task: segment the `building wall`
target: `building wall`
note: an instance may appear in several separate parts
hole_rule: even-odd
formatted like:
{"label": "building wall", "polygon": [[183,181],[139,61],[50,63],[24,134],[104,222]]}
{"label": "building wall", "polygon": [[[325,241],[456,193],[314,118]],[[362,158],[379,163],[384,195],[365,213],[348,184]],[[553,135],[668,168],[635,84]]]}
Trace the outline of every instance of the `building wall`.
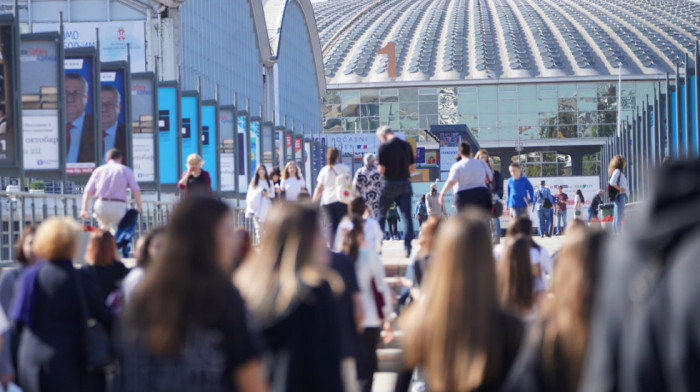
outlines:
{"label": "building wall", "polygon": [[280,37],[280,46],[276,68],[277,84],[276,120],[279,125],[284,121],[284,116],[287,115],[287,126],[291,129],[291,123],[293,119],[298,133],[303,125],[307,135],[312,131],[316,134],[319,130],[321,115],[320,109],[321,101],[313,60],[311,45],[305,22],[300,5],[294,0],[290,0],[287,5],[283,19]]}

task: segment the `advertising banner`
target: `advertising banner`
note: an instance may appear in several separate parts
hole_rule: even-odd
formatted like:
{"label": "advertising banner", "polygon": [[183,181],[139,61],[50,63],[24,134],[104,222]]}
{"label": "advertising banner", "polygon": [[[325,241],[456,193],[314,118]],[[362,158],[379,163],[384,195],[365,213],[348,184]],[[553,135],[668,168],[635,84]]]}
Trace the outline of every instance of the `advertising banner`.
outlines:
{"label": "advertising banner", "polygon": [[[315,141],[312,146],[311,164],[312,172],[312,176],[315,177],[320,171],[321,166],[319,166],[320,162],[319,158],[320,152],[319,142]],[[306,189],[310,189],[312,188],[308,188]]]}
{"label": "advertising banner", "polygon": [[[345,133],[341,134],[335,134],[321,135],[321,142],[329,147],[337,147],[343,156],[349,154],[353,156],[354,160],[361,161],[364,155],[368,153],[378,154],[378,148],[381,143],[374,133]],[[401,139],[405,141],[405,134],[402,132],[395,132],[394,134]]]}
{"label": "advertising banner", "polygon": [[[17,43],[12,23],[9,23],[0,25],[0,77],[2,81],[2,88],[0,88],[0,165],[13,165],[17,164],[16,149],[16,136],[15,117],[18,112],[14,106],[15,99],[14,94],[17,82],[15,66],[14,66],[17,54],[21,48],[17,48],[15,41]],[[56,60],[54,54],[53,59],[47,58],[36,52],[31,59],[35,62],[39,62],[44,59],[56,65]],[[54,66],[53,72],[54,78],[56,74],[56,69]]]}
{"label": "advertising banner", "polygon": [[101,89],[100,95],[101,125],[101,141],[102,149],[100,156],[100,163],[106,163],[106,152],[113,148],[117,148],[123,154],[123,164],[129,162],[127,149],[126,110],[126,83],[124,69],[114,69],[112,70],[103,70],[100,75]]}
{"label": "advertising banner", "polygon": [[[27,170],[60,170],[59,131],[60,127],[58,106],[59,96],[58,88],[59,83],[58,45],[56,40],[22,40],[20,46],[22,110],[23,148],[23,167]],[[9,153],[15,150],[10,143],[12,137],[6,125],[4,134],[0,123],[0,140],[5,142],[3,146],[6,159],[10,159]]]}
{"label": "advertising banner", "polygon": [[202,137],[202,157],[205,162],[204,168],[210,174],[213,191],[217,191],[217,156],[216,152],[217,130],[216,107],[214,104],[203,104],[201,108]]}
{"label": "advertising banner", "polygon": [[449,174],[449,171],[451,167],[456,161],[459,149],[459,145],[461,142],[461,135],[457,132],[442,132],[440,135],[440,155],[439,160],[441,175],[441,180],[445,180]]}
{"label": "advertising banner", "polygon": [[246,130],[248,125],[247,116],[245,115],[238,115],[237,120],[238,146],[237,157],[237,161],[239,180],[239,192],[244,193],[248,191],[248,180],[247,175],[246,158],[248,155],[246,151]]}
{"label": "advertising banner", "polygon": [[160,180],[161,184],[173,184],[177,183],[180,174],[177,163],[177,131],[178,118],[177,107],[177,87],[158,87],[158,119],[159,141],[159,158]]}
{"label": "advertising banner", "polygon": [[[251,144],[250,142],[251,149],[250,154],[251,164],[251,168],[255,169],[261,161],[261,156],[260,152],[262,144],[262,141],[260,133],[260,122],[256,120],[250,120],[250,130]],[[272,169],[268,167],[267,170],[269,171]]]}
{"label": "advertising banner", "polygon": [[219,113],[219,140],[221,187],[221,192],[231,192],[235,191],[235,182],[234,147],[234,114],[232,109],[221,109]]}
{"label": "advertising banner", "polygon": [[155,149],[154,126],[154,79],[133,77],[131,81],[132,151],[133,169],[137,181],[142,182],[153,182],[156,180],[155,171]]}
{"label": "advertising banner", "polygon": [[[115,21],[113,22],[84,22],[64,23],[64,48],[94,47],[96,43],[96,29],[99,28],[100,51],[100,58],[104,62],[127,61],[127,44],[129,46],[131,73],[146,72],[145,31],[145,21]],[[58,26],[54,23],[33,23],[34,32],[53,32],[58,31]]]}
{"label": "advertising banner", "polygon": [[95,148],[96,126],[94,114],[95,104],[93,100],[96,83],[93,79],[94,71],[94,58],[90,56],[67,55],[64,61],[65,79],[64,86],[65,90],[66,140],[66,174],[74,174],[89,175],[95,169]]}
{"label": "advertising banner", "polygon": [[274,132],[272,123],[264,123],[261,126],[262,137],[261,146],[261,154],[262,160],[266,167],[270,168],[274,166],[272,156],[272,152],[274,148],[273,143],[272,137]]}
{"label": "advertising banner", "polygon": [[181,138],[182,164],[181,171],[183,172],[187,169],[186,165],[187,161],[187,157],[191,154],[198,154],[198,140],[199,136],[198,121],[198,98],[195,96],[181,96]]}
{"label": "advertising banner", "polygon": [[307,141],[304,144],[304,165],[299,167],[304,167],[304,177],[307,189],[308,190],[312,190],[312,180],[313,174],[311,166],[312,166],[311,151],[312,153],[311,143]]}

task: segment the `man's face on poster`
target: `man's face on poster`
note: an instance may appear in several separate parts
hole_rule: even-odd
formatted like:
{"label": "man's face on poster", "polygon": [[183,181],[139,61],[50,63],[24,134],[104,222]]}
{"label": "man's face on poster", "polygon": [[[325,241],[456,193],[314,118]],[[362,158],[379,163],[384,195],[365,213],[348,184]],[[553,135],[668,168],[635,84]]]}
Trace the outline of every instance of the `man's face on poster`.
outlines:
{"label": "man's face on poster", "polygon": [[66,103],[65,107],[67,120],[70,122],[74,121],[84,114],[88,99],[88,89],[86,84],[83,80],[66,78],[65,81],[65,85]]}
{"label": "man's face on poster", "polygon": [[120,111],[120,107],[119,96],[115,91],[111,90],[102,90],[101,95],[101,120],[102,130],[104,131],[110,128],[117,122]]}

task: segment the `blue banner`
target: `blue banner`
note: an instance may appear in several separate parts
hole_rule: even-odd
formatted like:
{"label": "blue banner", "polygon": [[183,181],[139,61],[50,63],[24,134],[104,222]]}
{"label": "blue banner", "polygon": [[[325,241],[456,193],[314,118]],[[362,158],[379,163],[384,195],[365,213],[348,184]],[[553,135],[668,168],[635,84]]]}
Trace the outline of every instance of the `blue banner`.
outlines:
{"label": "blue banner", "polygon": [[202,157],[205,162],[204,169],[208,171],[210,175],[212,184],[212,190],[217,191],[217,164],[216,143],[218,139],[217,134],[216,107],[212,105],[202,105],[201,110],[202,136]]}
{"label": "blue banner", "polygon": [[181,116],[182,158],[183,167],[180,169],[184,172],[187,169],[186,164],[188,155],[198,153],[198,138],[200,133],[198,128],[197,97],[191,96],[183,96],[181,99]]}
{"label": "blue banner", "polygon": [[[259,163],[262,163],[260,157],[262,156],[260,152],[262,141],[260,137],[260,121],[251,121],[250,124],[251,146],[250,156],[251,162],[251,166],[255,171],[255,169]],[[272,168],[267,168],[269,172]]]}
{"label": "blue banner", "polygon": [[175,87],[158,87],[158,110],[159,116],[158,120],[159,138],[159,160],[160,178],[161,184],[174,184],[178,181],[179,175],[177,164],[177,120],[178,116],[177,111],[177,91]]}
{"label": "blue banner", "polygon": [[671,144],[671,149],[673,158],[676,159],[679,157],[679,151],[678,147],[679,145],[678,136],[676,130],[676,125],[678,120],[677,115],[677,92],[675,91],[669,92],[671,103],[670,124]]}
{"label": "blue banner", "polygon": [[698,150],[698,117],[697,119],[698,114],[696,109],[697,107],[698,94],[696,80],[696,76],[690,76],[691,96],[691,100],[689,109],[691,113],[692,124],[691,128],[692,136],[692,144],[693,142],[692,151],[694,157],[698,157],[700,153]]}

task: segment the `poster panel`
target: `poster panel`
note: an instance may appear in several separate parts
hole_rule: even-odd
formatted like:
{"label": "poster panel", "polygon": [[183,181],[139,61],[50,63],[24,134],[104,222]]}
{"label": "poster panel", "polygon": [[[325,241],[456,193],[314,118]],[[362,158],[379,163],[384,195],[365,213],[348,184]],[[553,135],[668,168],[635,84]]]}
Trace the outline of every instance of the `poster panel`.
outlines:
{"label": "poster panel", "polygon": [[198,100],[197,96],[181,96],[181,138],[182,164],[181,171],[183,172],[187,170],[187,157],[191,154],[198,154],[198,140],[199,136],[198,123]]}
{"label": "poster panel", "polygon": [[312,146],[311,142],[307,141],[304,144],[304,166],[300,166],[304,168],[304,175],[307,191],[313,189],[312,184],[312,179],[313,175],[312,168],[312,156],[311,154],[312,150],[311,146]]}
{"label": "poster panel", "polygon": [[132,149],[133,171],[138,182],[153,182],[156,180],[155,171],[155,149],[154,126],[154,80],[147,78],[132,78],[131,83]]}
{"label": "poster panel", "polygon": [[441,180],[445,180],[449,174],[449,171],[451,167],[456,161],[459,149],[459,145],[461,142],[461,137],[459,132],[440,132],[440,155],[439,160],[441,175]]}
{"label": "poster panel", "polygon": [[88,175],[95,169],[95,148],[96,126],[94,114],[95,102],[93,102],[95,83],[93,79],[94,71],[94,57],[86,55],[67,55],[64,61],[65,78],[64,87],[65,92],[66,140],[66,174],[75,174]]}
{"label": "poster panel", "polygon": [[235,182],[234,147],[234,114],[232,109],[221,109],[219,113],[219,152],[221,183],[221,192],[231,192],[235,191]]}
{"label": "poster panel", "polygon": [[161,184],[175,184],[178,180],[180,172],[178,171],[177,158],[178,149],[177,142],[177,131],[178,118],[177,107],[177,88],[173,86],[158,87],[158,119],[159,141],[159,158],[160,180]]}
{"label": "poster panel", "polygon": [[[59,96],[59,79],[58,46],[56,40],[35,41],[23,39],[20,45],[22,112],[23,166],[25,170],[40,170],[47,171],[60,169],[59,118],[58,104]],[[14,149],[9,144],[12,138],[6,125],[4,135],[2,131],[2,124],[0,124],[0,143],[4,140],[5,155]]]}
{"label": "poster panel", "polygon": [[216,141],[218,140],[217,133],[216,106],[212,104],[203,104],[201,108],[201,115],[202,133],[201,137],[202,145],[202,157],[205,162],[203,169],[210,173],[212,190],[216,192],[218,179],[217,166]]}
{"label": "poster panel", "polygon": [[[381,142],[374,133],[362,133],[358,134],[352,133],[343,133],[339,134],[330,134],[321,136],[321,142],[329,147],[335,147],[339,149],[342,155],[352,155],[354,160],[361,161],[364,155],[368,153],[378,154],[378,149]],[[399,138],[405,141],[405,133],[401,132],[393,132]]]}
{"label": "poster panel", "polygon": [[274,148],[272,138],[274,130],[273,129],[272,123],[263,124],[261,127],[262,138],[261,145],[262,160],[266,167],[270,168],[274,166],[272,156],[272,152]]}
{"label": "poster panel", "polygon": [[237,156],[237,161],[239,180],[239,193],[245,193],[248,189],[247,166],[246,158],[248,155],[246,151],[246,131],[248,124],[247,115],[238,115],[237,118],[238,147]]}
{"label": "poster panel", "polygon": [[[260,162],[262,164],[260,151],[262,146],[262,141],[260,133],[260,122],[257,120],[250,120],[250,134],[251,140],[250,144],[251,148],[250,155],[251,163],[251,167],[254,171]],[[267,170],[269,171],[272,169],[268,167]]]}
{"label": "poster panel", "polygon": [[[78,22],[64,23],[64,48],[95,47],[96,43],[96,29],[99,29],[100,53],[100,59],[105,62],[127,61],[127,44],[129,48],[131,73],[146,72],[145,29],[145,21],[136,21],[90,22]],[[33,32],[53,32],[58,31],[58,26],[54,23],[33,23]]]}
{"label": "poster panel", "polygon": [[100,101],[101,141],[102,151],[100,151],[100,163],[106,163],[106,152],[115,147],[122,153],[124,163],[129,163],[127,145],[126,114],[125,94],[126,92],[125,69],[101,70],[100,79],[101,84]]}
{"label": "poster panel", "polygon": [[[11,23],[0,25],[0,79],[2,83],[0,90],[0,165],[14,165],[17,163],[16,150],[16,140],[15,113],[17,113],[14,103],[15,99],[14,95],[16,79],[14,66],[17,52],[15,31]],[[56,62],[54,53],[53,60],[54,67],[53,72],[54,78],[56,74]],[[41,60],[41,56],[35,56],[33,60],[37,61]],[[55,45],[53,45],[54,51],[55,54]]]}

